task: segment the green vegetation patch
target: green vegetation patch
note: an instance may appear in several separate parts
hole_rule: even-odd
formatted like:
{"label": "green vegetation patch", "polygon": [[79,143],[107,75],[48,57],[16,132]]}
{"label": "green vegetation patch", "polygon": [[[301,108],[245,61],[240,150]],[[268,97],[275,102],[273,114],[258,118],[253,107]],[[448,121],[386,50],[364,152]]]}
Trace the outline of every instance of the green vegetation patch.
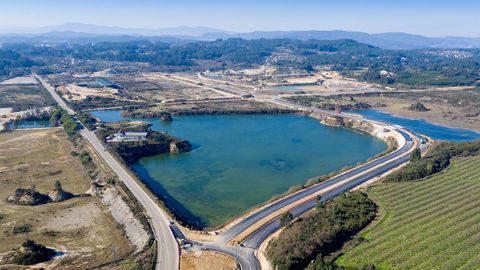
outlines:
{"label": "green vegetation patch", "polygon": [[31,265],[50,260],[55,254],[55,251],[35,242],[31,240],[26,240],[22,245],[22,247],[15,253],[13,257],[13,261],[17,264],[22,265]]}
{"label": "green vegetation patch", "polygon": [[320,267],[325,265],[324,256],[339,248],[345,240],[368,224],[375,217],[376,209],[376,205],[363,193],[359,191],[342,194],[341,196],[326,204],[319,203],[315,211],[296,222],[290,225],[288,216],[282,217],[282,224],[288,227],[280,234],[279,238],[272,242],[268,251],[268,255],[274,266],[277,270],[290,269],[304,269],[312,260],[316,259],[316,261],[310,264],[309,269],[325,269]]}
{"label": "green vegetation patch", "polygon": [[65,131],[68,135],[70,137],[71,137],[75,134],[78,129],[77,123],[75,121],[67,112],[67,111],[59,107],[57,107],[51,111],[50,122],[51,126],[57,126],[59,122],[60,123]]}
{"label": "green vegetation patch", "polygon": [[419,102],[417,102],[415,103],[411,105],[410,105],[408,109],[412,111],[424,112],[430,110],[426,108],[423,103]]}
{"label": "green vegetation patch", "polygon": [[444,142],[438,145],[434,148],[424,157],[420,159],[412,156],[412,161],[403,169],[386,177],[385,181],[390,182],[396,182],[416,180],[432,175],[448,167],[450,161],[453,157],[474,155],[479,153],[480,149],[480,141],[474,142],[457,143],[451,142]]}
{"label": "green vegetation patch", "polygon": [[478,269],[480,265],[480,243],[479,239],[480,231],[480,186],[480,155],[455,159],[447,170],[437,174],[423,181],[381,184],[370,189],[369,194],[373,195],[376,201],[384,213],[381,220],[364,234],[366,241],[351,249],[346,251],[344,255],[337,260],[337,264],[349,267],[358,267],[369,264],[373,264],[382,269]]}

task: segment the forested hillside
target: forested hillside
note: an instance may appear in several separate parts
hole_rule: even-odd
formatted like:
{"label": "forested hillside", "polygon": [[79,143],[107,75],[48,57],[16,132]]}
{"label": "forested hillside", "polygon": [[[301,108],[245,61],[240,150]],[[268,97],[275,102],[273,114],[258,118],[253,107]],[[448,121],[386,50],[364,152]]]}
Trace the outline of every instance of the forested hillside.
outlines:
{"label": "forested hillside", "polygon": [[[478,85],[480,80],[480,49],[448,49],[387,50],[349,40],[310,40],[304,41],[288,39],[267,39],[247,40],[235,38],[224,40],[187,42],[179,43],[170,43],[147,41],[105,42],[78,44],[57,44],[53,46],[39,46],[28,44],[5,44],[0,51],[1,55],[7,55],[0,66],[11,65],[32,66],[32,59],[40,64],[45,63],[56,66],[50,69],[59,72],[68,66],[64,59],[124,62],[141,62],[150,64],[161,69],[194,70],[199,71],[209,69],[219,70],[231,68],[250,67],[266,63],[280,67],[310,71],[317,67],[328,68],[362,80],[384,84],[427,85]],[[14,53],[19,55],[16,65],[11,59]]]}

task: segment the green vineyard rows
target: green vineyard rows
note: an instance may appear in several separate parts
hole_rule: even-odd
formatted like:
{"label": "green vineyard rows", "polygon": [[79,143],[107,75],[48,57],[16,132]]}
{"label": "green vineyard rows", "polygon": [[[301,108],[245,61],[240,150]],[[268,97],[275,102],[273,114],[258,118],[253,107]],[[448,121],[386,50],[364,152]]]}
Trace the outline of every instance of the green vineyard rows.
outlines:
{"label": "green vineyard rows", "polygon": [[369,264],[373,264],[382,269],[480,269],[480,156],[456,159],[447,170],[421,181],[394,183],[383,183],[373,187],[368,192],[381,208],[379,219],[360,235],[363,239],[357,246],[348,249],[336,262],[340,265],[354,267],[358,267]]}

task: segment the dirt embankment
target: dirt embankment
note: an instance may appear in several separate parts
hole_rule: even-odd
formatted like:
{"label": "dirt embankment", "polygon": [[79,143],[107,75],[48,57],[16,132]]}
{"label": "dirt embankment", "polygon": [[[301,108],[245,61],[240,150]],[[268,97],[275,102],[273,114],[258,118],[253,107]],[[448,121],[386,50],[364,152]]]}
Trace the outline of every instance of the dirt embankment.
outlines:
{"label": "dirt embankment", "polygon": [[108,188],[104,194],[102,200],[108,207],[115,221],[123,226],[126,236],[135,247],[135,253],[142,251],[148,243],[150,238],[150,234],[145,229],[142,223],[136,218],[131,210],[125,201],[123,200],[121,195],[117,188]]}
{"label": "dirt embankment", "polygon": [[372,135],[381,139],[386,142],[389,146],[390,150],[404,144],[405,140],[398,132],[394,131],[387,127],[380,125],[357,119],[339,116],[328,116],[321,114],[310,114],[311,117],[318,119],[324,124],[331,126],[340,127],[344,127]]}

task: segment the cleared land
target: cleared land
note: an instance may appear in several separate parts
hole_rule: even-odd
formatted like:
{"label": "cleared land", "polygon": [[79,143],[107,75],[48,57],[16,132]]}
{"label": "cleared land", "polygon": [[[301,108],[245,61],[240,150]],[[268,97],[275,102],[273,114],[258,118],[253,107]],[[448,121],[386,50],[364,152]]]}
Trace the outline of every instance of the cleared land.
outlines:
{"label": "cleared land", "polygon": [[35,84],[37,83],[36,79],[32,76],[25,76],[23,77],[16,77],[11,79],[5,80],[0,82],[0,85],[19,84]]}
{"label": "cleared land", "polygon": [[23,233],[15,233],[15,229],[27,224],[30,229],[28,237],[33,240],[65,253],[65,255],[58,257],[53,264],[53,268],[66,269],[77,269],[97,266],[112,261],[112,249],[115,244],[116,259],[123,258],[134,250],[128,240],[124,237],[122,227],[116,223],[105,205],[101,203],[99,197],[78,197],[66,201],[34,206],[26,206],[10,204],[6,199],[19,187],[30,188],[32,183],[40,193],[48,194],[53,189],[55,180],[61,180],[63,189],[77,195],[84,194],[90,187],[90,178],[77,156],[71,155],[71,151],[79,151],[68,139],[63,131],[56,129],[37,131],[18,131],[5,133],[0,135],[0,212],[1,216],[0,227],[0,254],[6,253],[20,246],[27,236]]}
{"label": "cleared land", "polygon": [[73,84],[69,84],[65,86],[61,86],[57,88],[60,93],[62,93],[64,99],[71,101],[77,101],[85,99],[89,96],[96,97],[107,97],[114,98],[116,93],[118,93],[118,90],[112,88],[106,87],[84,87]]}
{"label": "cleared land", "polygon": [[193,252],[189,252],[181,256],[180,269],[183,270],[236,270],[240,269],[236,261],[231,257],[222,253],[206,251],[195,251]]}
{"label": "cleared land", "polygon": [[6,85],[0,85],[0,108],[6,108],[13,107],[17,110],[23,110],[28,109],[32,107],[43,107],[48,106],[54,103],[53,99],[48,93],[41,85],[37,84],[10,84]]}
{"label": "cleared land", "polygon": [[456,159],[449,169],[422,181],[382,184],[372,187],[369,192],[381,209],[381,218],[370,228],[360,235],[364,239],[361,244],[345,252],[337,261],[339,265],[356,267],[369,264],[374,264],[382,269],[478,269],[480,265],[480,203],[478,199],[480,195],[480,156]]}
{"label": "cleared land", "polygon": [[112,78],[112,80],[145,99],[149,101],[160,102],[166,100],[204,99],[217,98],[221,98],[224,96],[207,89],[200,84],[196,86],[182,83],[172,80],[160,74],[146,74],[142,76],[119,76]]}
{"label": "cleared land", "polygon": [[302,71],[295,72],[282,70],[270,67],[263,67],[255,70],[247,69],[234,72],[229,70],[225,72],[218,72],[213,75],[220,77],[224,80],[240,83],[246,83],[257,88],[261,94],[292,94],[300,91],[309,94],[328,94],[351,93],[358,93],[379,91],[383,88],[378,85],[370,83],[357,81],[357,80],[345,77],[336,71],[326,70],[317,71],[313,73],[306,73]]}
{"label": "cleared land", "polygon": [[184,102],[170,103],[162,104],[152,107],[138,109],[136,110],[126,111],[126,115],[132,117],[147,117],[158,116],[166,112],[177,115],[218,114],[260,114],[258,113],[272,114],[289,113],[295,110],[287,109],[272,104],[246,100],[226,100],[224,101],[210,101],[190,103]]}

